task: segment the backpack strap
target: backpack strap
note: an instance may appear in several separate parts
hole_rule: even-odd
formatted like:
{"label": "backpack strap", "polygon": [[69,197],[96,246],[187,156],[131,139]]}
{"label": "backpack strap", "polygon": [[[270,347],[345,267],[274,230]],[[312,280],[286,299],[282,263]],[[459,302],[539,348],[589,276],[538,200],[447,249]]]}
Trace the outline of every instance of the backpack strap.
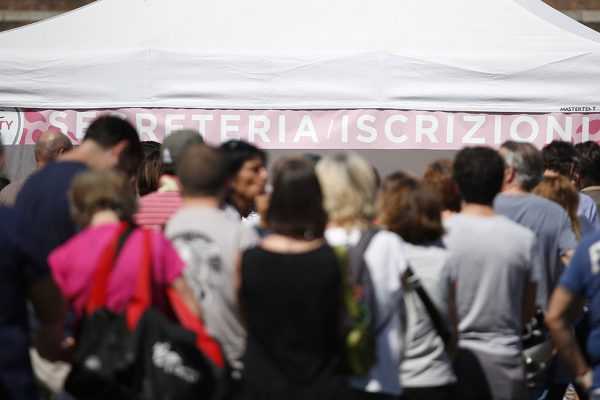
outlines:
{"label": "backpack strap", "polygon": [[202,321],[190,311],[185,302],[177,291],[172,287],[168,287],[167,292],[170,304],[181,326],[195,333],[196,337],[196,346],[212,361],[214,365],[221,369],[225,367],[225,362],[220,345],[217,341],[208,334]]}
{"label": "backpack strap", "polygon": [[379,232],[379,229],[371,227],[362,234],[357,244],[349,247],[349,270],[352,283],[362,282],[364,275],[368,272],[364,254],[374,236]]}
{"label": "backpack strap", "polygon": [[349,247],[348,254],[348,269],[351,285],[353,286],[355,298],[361,303],[367,305],[370,316],[370,325],[372,330],[374,322],[378,320],[377,315],[377,304],[374,289],[364,255],[372,239],[379,231],[377,228],[371,227],[363,232],[357,244]]}
{"label": "backpack strap", "polygon": [[448,324],[444,321],[436,307],[425,289],[422,285],[417,275],[413,271],[409,264],[406,267],[405,275],[409,285],[417,294],[424,306],[437,333],[442,340],[445,346],[448,346],[450,340],[451,334]]}
{"label": "backpack strap", "polygon": [[96,267],[93,277],[86,307],[87,314],[91,315],[95,310],[104,306],[106,302],[107,290],[109,278],[118,255],[124,244],[132,232],[136,229],[135,225],[125,222],[121,222],[116,234],[102,253]]}
{"label": "backpack strap", "polygon": [[124,245],[129,237],[137,227],[134,223],[126,223],[127,225],[126,229],[123,232],[119,237],[119,238],[116,245],[115,256],[115,263]]}
{"label": "backpack strap", "polygon": [[151,246],[152,232],[148,229],[143,229],[143,241],[141,266],[140,264],[135,290],[131,299],[125,310],[127,325],[129,330],[133,330],[137,325],[142,315],[152,304],[152,244]]}

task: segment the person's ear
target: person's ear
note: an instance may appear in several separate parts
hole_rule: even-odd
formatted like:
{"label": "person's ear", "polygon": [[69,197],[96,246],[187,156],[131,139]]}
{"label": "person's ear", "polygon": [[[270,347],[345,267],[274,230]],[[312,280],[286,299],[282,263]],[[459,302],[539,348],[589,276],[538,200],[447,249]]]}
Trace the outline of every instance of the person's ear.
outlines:
{"label": "person's ear", "polygon": [[510,166],[506,166],[505,169],[504,181],[507,183],[511,183],[514,181],[515,177],[515,171],[514,167]]}
{"label": "person's ear", "polygon": [[579,172],[575,171],[574,171],[571,176],[571,180],[578,190],[582,188],[583,185],[581,183],[581,176]]}
{"label": "person's ear", "polygon": [[110,149],[110,161],[111,167],[117,166],[118,165],[123,153],[129,146],[129,142],[125,140],[121,140]]}
{"label": "person's ear", "polygon": [[112,152],[119,157],[120,157],[125,150],[129,147],[129,142],[125,140],[121,140],[112,148]]}

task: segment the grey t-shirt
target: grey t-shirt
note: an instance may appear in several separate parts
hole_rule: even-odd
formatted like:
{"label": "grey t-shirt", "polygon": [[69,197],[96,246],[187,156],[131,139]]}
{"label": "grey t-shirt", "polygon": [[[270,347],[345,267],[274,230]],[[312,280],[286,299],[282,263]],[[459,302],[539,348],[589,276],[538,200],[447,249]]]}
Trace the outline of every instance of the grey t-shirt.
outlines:
{"label": "grey t-shirt", "polygon": [[11,207],[15,206],[17,198],[28,177],[28,176],[20,179],[11,183],[5,187],[0,191],[0,205],[10,206]]}
{"label": "grey t-shirt", "polygon": [[486,217],[459,214],[444,221],[447,232],[443,240],[450,254],[449,261],[451,278],[456,284],[456,298],[458,319],[459,341],[461,346],[474,345],[489,352],[505,354],[518,354],[521,350],[521,318],[524,292],[529,283],[535,281],[533,269],[535,246],[535,236],[531,231],[501,215]]}
{"label": "grey t-shirt", "polygon": [[230,220],[222,210],[207,208],[184,208],[174,214],[165,227],[165,234],[173,243],[179,254],[186,264],[184,274],[202,307],[203,315],[208,331],[221,342],[226,358],[234,370],[242,370],[241,360],[245,347],[246,332],[243,325],[235,287],[236,272],[235,261],[238,254],[244,250],[258,244],[258,236],[254,231],[243,226],[241,222]]}
{"label": "grey t-shirt", "polygon": [[536,236],[539,265],[539,275],[536,304],[545,309],[552,291],[564,269],[560,256],[564,254],[569,250],[575,248],[577,244],[569,217],[560,205],[542,197],[533,194],[511,195],[498,194],[493,205],[496,211],[534,232]]}
{"label": "grey t-shirt", "polygon": [[[435,329],[425,307],[415,291],[404,291],[406,322],[404,359],[401,365],[401,381],[404,387],[430,387],[447,385],[456,382],[451,363],[442,340]],[[448,254],[446,250],[440,247],[432,247],[418,246],[405,243],[408,262],[442,317],[449,321],[450,277],[448,265]]]}

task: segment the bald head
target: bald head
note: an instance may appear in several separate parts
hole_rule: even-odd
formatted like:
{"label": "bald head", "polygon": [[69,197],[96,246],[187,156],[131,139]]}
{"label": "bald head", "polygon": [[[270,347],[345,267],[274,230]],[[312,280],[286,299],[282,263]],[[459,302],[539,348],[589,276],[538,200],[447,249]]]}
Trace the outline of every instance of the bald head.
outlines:
{"label": "bald head", "polygon": [[73,146],[71,140],[64,134],[58,131],[46,131],[38,139],[35,146],[35,156],[38,167],[40,168],[49,162],[54,161],[57,157],[63,153],[71,150]]}

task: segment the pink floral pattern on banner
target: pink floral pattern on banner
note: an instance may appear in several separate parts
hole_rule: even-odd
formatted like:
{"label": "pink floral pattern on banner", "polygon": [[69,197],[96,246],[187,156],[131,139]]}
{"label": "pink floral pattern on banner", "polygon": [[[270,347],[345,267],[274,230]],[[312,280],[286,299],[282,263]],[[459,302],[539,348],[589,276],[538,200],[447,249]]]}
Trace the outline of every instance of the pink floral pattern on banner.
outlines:
{"label": "pink floral pattern on banner", "polygon": [[5,144],[34,144],[41,133],[49,129],[57,129],[68,135],[74,143],[79,143],[93,120],[102,115],[112,114],[128,120],[137,128],[142,140],[162,141],[168,134],[181,129],[196,129],[203,135],[208,143],[216,145],[231,139],[243,139],[266,149],[456,149],[466,146],[483,145],[497,147],[508,139],[531,142],[540,147],[555,139],[570,141],[576,143],[589,140],[600,141],[600,113],[500,114],[405,110],[381,110],[367,109],[345,110],[220,110],[198,109],[143,109],[139,108],[104,110],[46,110],[6,108],[0,110],[0,134]]}

